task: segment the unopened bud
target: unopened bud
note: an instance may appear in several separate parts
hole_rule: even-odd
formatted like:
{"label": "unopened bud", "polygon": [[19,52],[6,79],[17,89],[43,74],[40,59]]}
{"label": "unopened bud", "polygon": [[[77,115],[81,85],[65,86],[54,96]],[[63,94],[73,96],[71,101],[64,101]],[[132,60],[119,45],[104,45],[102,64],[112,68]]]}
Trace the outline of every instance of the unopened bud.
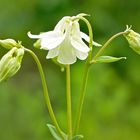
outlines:
{"label": "unopened bud", "polygon": [[3,40],[0,40],[0,45],[5,48],[8,49],[10,49],[17,46],[17,42],[15,40],[11,39],[7,39]]}
{"label": "unopened bud", "polygon": [[4,55],[0,61],[0,82],[1,82],[11,77],[16,74],[19,69],[20,69],[23,56],[24,56],[24,50],[23,48],[19,48],[19,49],[15,47],[13,48],[9,51],[9,52]]}
{"label": "unopened bud", "polygon": [[126,38],[130,46],[133,50],[139,54],[140,54],[140,34],[137,33],[132,30],[129,30],[128,33],[124,34],[124,35]]}
{"label": "unopened bud", "polygon": [[40,49],[41,47],[41,39],[38,39],[33,45],[35,48]]}

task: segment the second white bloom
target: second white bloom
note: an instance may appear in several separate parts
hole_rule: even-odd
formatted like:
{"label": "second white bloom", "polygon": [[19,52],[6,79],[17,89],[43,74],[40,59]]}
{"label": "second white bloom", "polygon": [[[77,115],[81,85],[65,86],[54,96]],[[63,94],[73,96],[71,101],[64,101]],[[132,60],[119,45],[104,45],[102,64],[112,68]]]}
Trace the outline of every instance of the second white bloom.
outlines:
{"label": "second white bloom", "polygon": [[[76,17],[72,17],[66,16],[61,19],[55,27],[53,31],[45,32],[47,33],[42,33],[39,35],[32,35],[29,31],[28,36],[31,38],[39,39],[40,41],[41,49],[48,50],[49,50],[46,59],[57,57],[57,61],[62,64],[72,64],[76,62],[77,58],[81,59],[79,60],[84,60],[88,57],[88,53],[90,50],[90,48],[83,42],[82,38],[86,40],[87,42],[89,41],[89,37],[84,33],[80,31],[78,20],[72,20]],[[98,46],[100,46],[101,45],[93,41],[93,45]]]}

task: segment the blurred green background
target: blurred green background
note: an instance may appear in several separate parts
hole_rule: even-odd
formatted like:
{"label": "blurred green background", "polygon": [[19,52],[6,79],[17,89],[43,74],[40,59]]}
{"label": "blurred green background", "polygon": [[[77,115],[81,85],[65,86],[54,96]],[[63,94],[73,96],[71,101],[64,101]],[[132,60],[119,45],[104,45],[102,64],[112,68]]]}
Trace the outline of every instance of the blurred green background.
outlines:
{"label": "blurred green background", "polygon": [[[94,40],[102,44],[112,35],[125,29],[126,24],[133,25],[133,29],[140,33],[140,1],[136,0],[85,0],[6,0],[0,0],[0,39],[11,38],[18,40],[22,40],[24,45],[34,50],[39,57],[43,65],[45,72],[51,98],[54,109],[61,126],[66,132],[66,117],[65,84],[65,72],[62,73],[59,68],[50,61],[45,59],[47,51],[37,50],[32,47],[33,41],[27,37],[27,32],[30,31],[35,34],[46,31],[52,30],[57,22],[64,16],[69,15],[75,15],[83,12],[91,15],[89,19],[93,26],[94,36]],[[80,133],[84,135],[84,140],[140,140],[140,64],[140,57],[128,47],[128,44],[125,39],[120,37],[114,41],[110,47],[106,50],[105,54],[116,56],[126,56],[128,60],[123,60],[115,63],[107,64],[95,64],[90,70],[90,75],[88,80],[88,84],[86,97],[81,124]],[[47,123],[51,123],[48,112],[45,105],[42,90],[40,78],[35,64],[30,56],[26,53],[20,72],[15,76],[9,80],[0,84],[0,140],[53,140],[46,126]],[[76,64],[72,65],[72,81],[73,117],[75,117],[80,88],[84,62],[78,61]],[[81,30],[88,32],[85,24],[81,23]],[[0,47],[0,57],[7,51]]]}

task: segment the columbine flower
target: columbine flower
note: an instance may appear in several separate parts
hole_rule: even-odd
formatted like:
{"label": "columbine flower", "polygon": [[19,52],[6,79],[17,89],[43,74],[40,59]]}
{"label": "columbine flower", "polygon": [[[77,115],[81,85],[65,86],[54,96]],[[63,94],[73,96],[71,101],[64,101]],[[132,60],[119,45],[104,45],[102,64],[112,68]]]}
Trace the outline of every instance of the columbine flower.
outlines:
{"label": "columbine flower", "polygon": [[[29,31],[28,36],[31,38],[39,39],[38,43],[39,41],[40,43],[41,49],[48,50],[49,50],[46,59],[57,57],[57,61],[62,64],[73,64],[77,59],[78,58],[81,60],[85,60],[87,57],[90,50],[88,46],[84,43],[82,39],[89,41],[89,37],[84,33],[80,31],[80,29],[78,21],[78,16],[82,16],[83,15],[78,15],[74,17],[70,17],[68,16],[62,18],[55,27],[53,31],[45,32],[47,33],[42,33],[39,35],[32,35]],[[93,45],[97,46],[101,46],[101,45],[93,41]]]}
{"label": "columbine flower", "polygon": [[130,46],[133,50],[139,54],[140,54],[140,34],[139,34],[135,32],[131,29],[128,29],[128,25],[126,30],[128,30],[128,33],[124,34],[124,35],[126,38]]}

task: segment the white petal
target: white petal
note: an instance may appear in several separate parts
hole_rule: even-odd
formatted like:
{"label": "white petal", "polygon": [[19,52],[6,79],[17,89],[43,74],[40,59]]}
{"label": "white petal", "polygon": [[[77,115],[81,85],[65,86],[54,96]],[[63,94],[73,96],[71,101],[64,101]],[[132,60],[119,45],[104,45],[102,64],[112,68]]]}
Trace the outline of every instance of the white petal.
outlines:
{"label": "white petal", "polygon": [[73,22],[72,31],[72,36],[78,38],[76,37],[81,38],[80,30],[80,26],[78,21],[77,20]]}
{"label": "white petal", "polygon": [[41,34],[39,35],[34,35],[30,33],[32,32],[28,32],[27,34],[29,38],[36,39],[37,39],[41,38]]}
{"label": "white petal", "polygon": [[72,45],[75,49],[80,51],[81,52],[88,52],[90,50],[88,46],[83,42],[80,34],[80,27],[78,21],[74,21],[72,28],[72,32],[71,43]]}
{"label": "white petal", "polygon": [[59,63],[64,64],[72,64],[76,62],[76,57],[74,49],[70,43],[70,41],[65,40],[65,42],[64,42],[60,45],[59,56],[58,54],[58,59],[57,59]]}
{"label": "white petal", "polygon": [[74,48],[79,51],[82,52],[86,53],[89,52],[90,49],[89,48],[82,40],[83,39],[77,38],[72,37],[71,39],[71,43]]}
{"label": "white petal", "polygon": [[59,47],[57,47],[53,49],[48,51],[48,53],[46,57],[47,59],[56,57],[57,55],[58,57],[59,51]]}
{"label": "white petal", "polygon": [[42,38],[41,39],[41,49],[43,49],[50,50],[55,48],[60,45],[63,41],[65,37],[65,35],[64,35],[60,32],[51,31],[44,34],[46,35]]}
{"label": "white petal", "polygon": [[60,31],[64,32],[65,29],[68,23],[67,20],[71,18],[68,16],[66,16],[62,18],[57,24],[54,29],[56,31]]}
{"label": "white petal", "polygon": [[52,37],[57,34],[59,34],[63,34],[59,32],[59,33],[58,32],[58,30],[56,34],[56,31],[54,34],[54,31],[47,31],[49,32],[42,33],[38,35],[34,35],[30,33],[32,32],[28,32],[27,34],[30,38],[37,39],[48,37],[46,38],[51,37]]}
{"label": "white petal", "polygon": [[81,59],[79,60],[84,60],[88,57],[88,53],[84,53],[79,51],[76,51],[76,54],[77,58]]}
{"label": "white petal", "polygon": [[60,31],[47,31],[49,32],[42,33],[40,34],[41,38],[46,38],[51,39],[57,37],[59,37],[63,35]]}
{"label": "white petal", "polygon": [[[90,40],[89,36],[82,32],[80,32],[81,36],[85,41],[89,42]],[[94,46],[101,46],[103,45],[97,43],[93,41],[92,42]]]}

